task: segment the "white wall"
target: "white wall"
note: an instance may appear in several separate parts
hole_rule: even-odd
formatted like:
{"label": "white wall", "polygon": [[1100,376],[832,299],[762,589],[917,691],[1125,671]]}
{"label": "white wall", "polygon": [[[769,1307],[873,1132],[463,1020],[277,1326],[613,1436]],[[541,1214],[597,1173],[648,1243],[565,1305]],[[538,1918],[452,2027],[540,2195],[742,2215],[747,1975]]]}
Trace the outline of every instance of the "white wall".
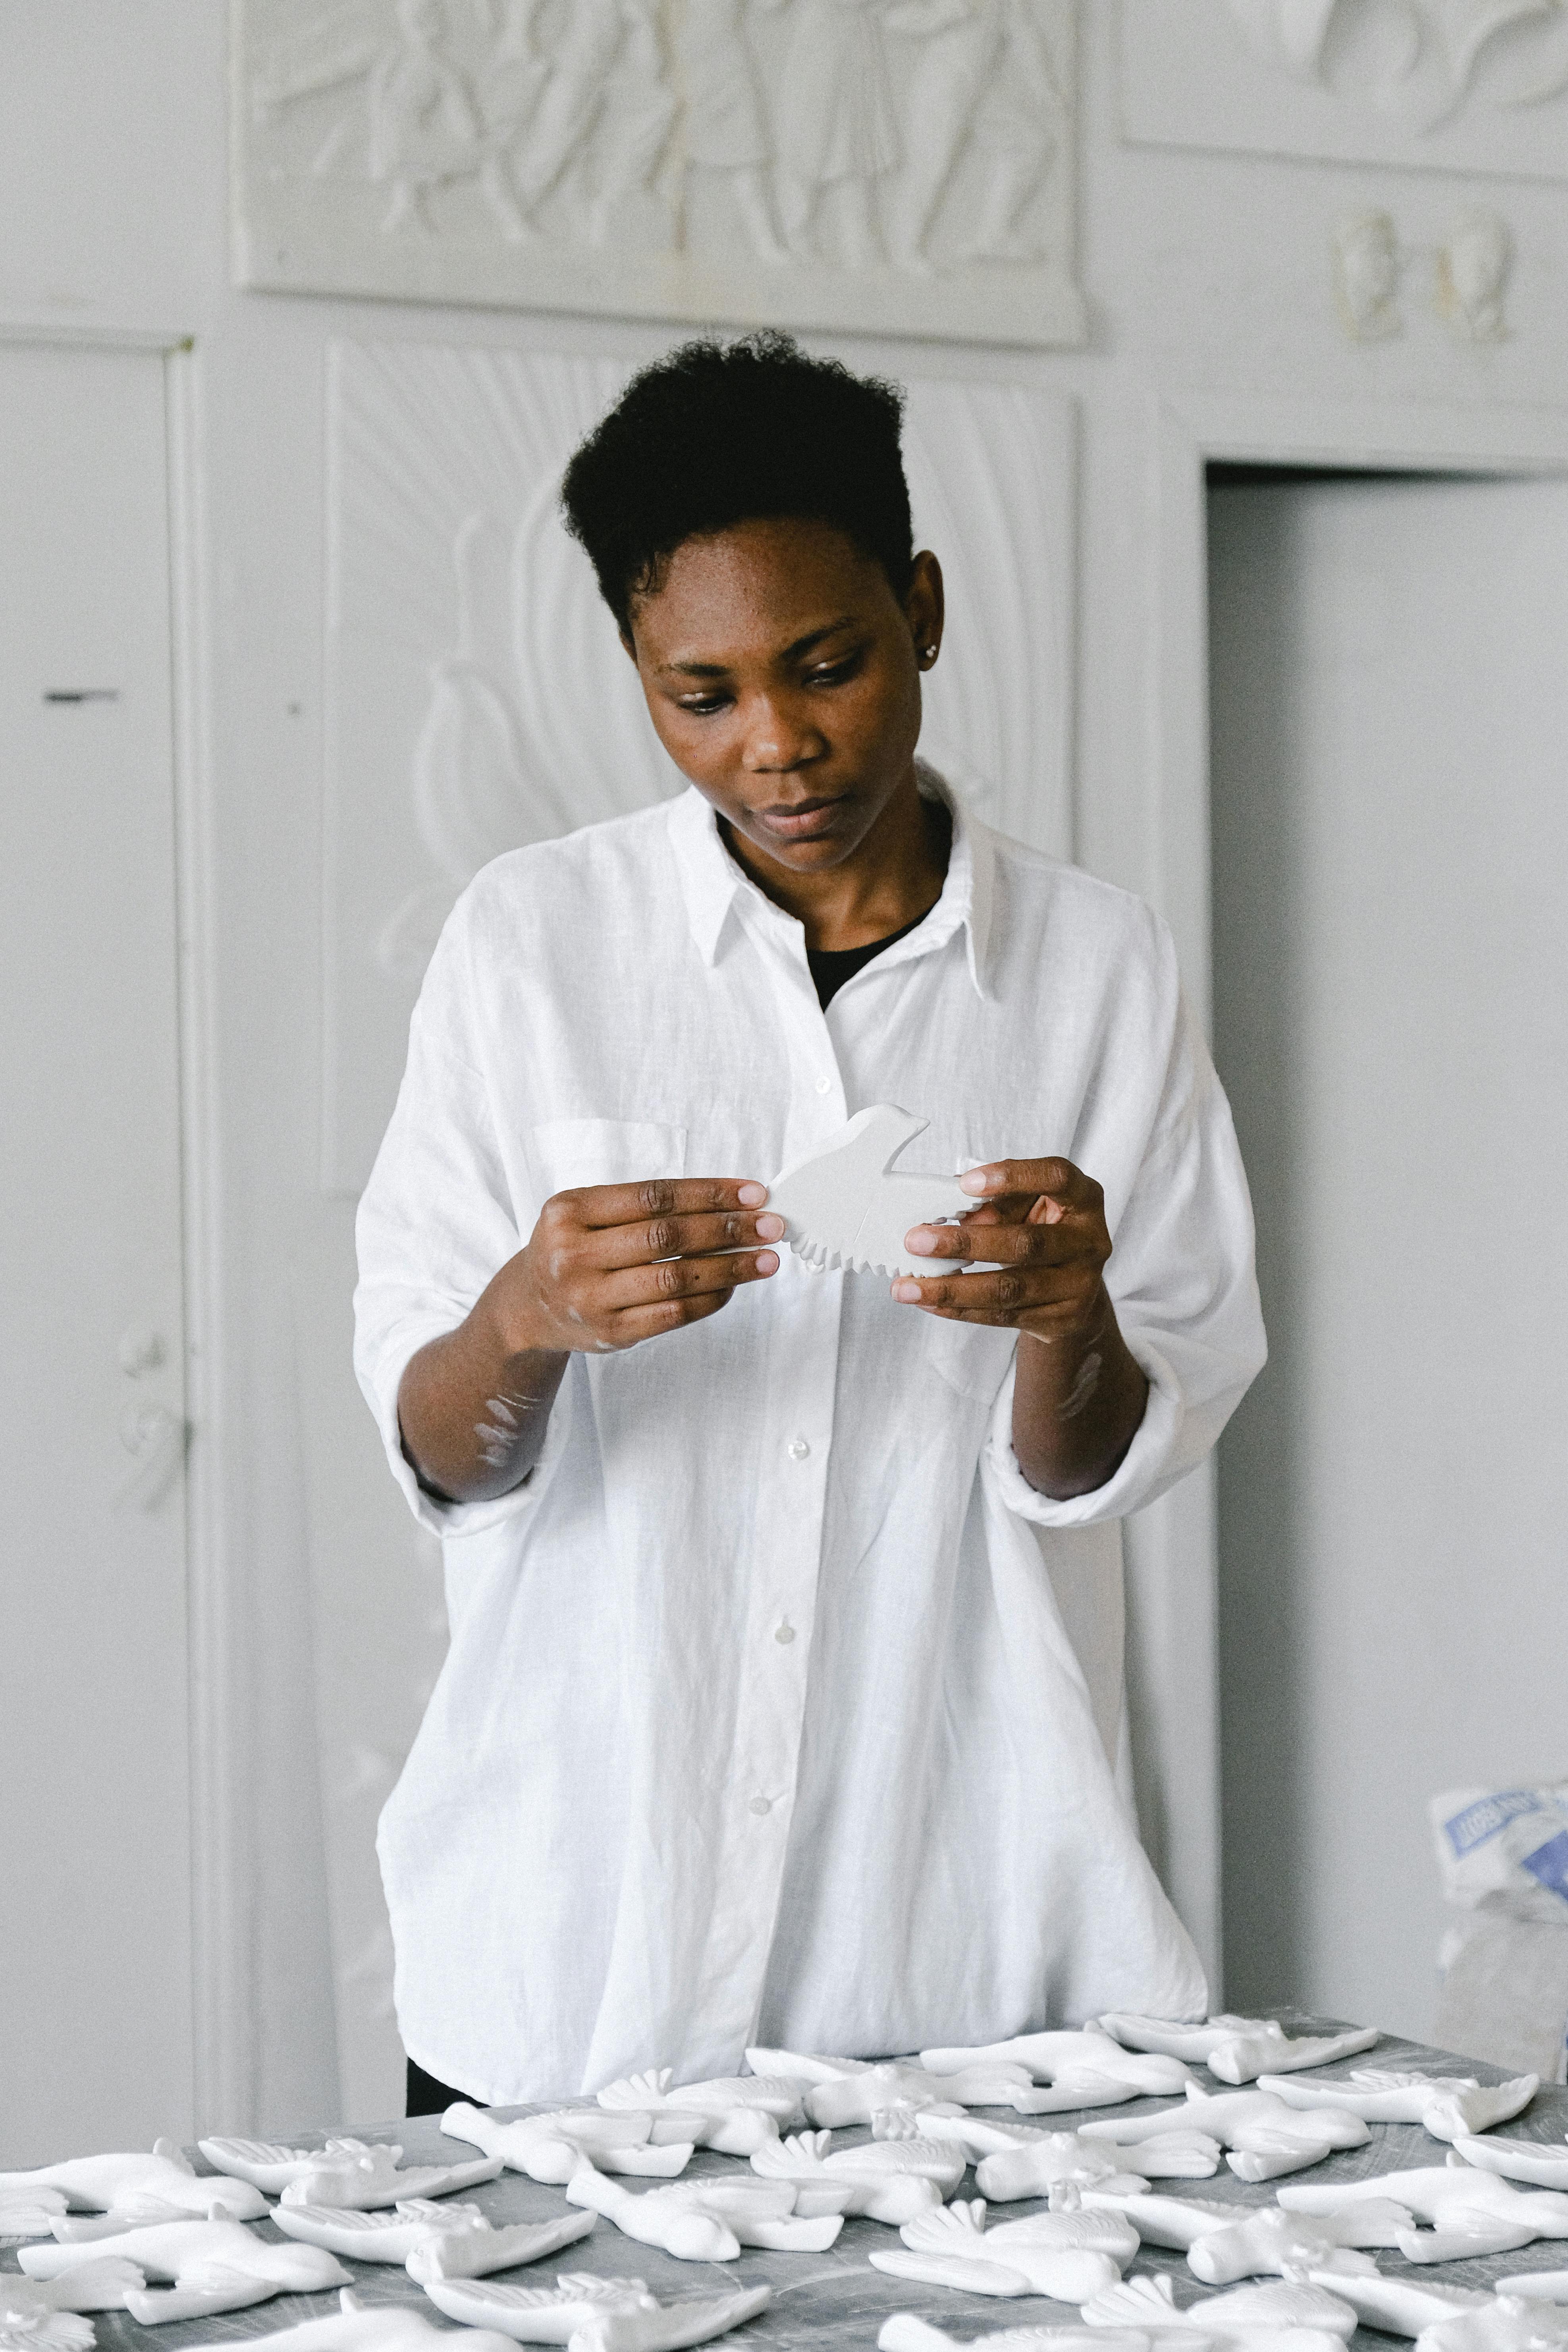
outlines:
{"label": "white wall", "polygon": [[[195,762],[185,780],[205,819],[217,1311],[207,1413],[195,1438],[216,1502],[195,1567],[204,1594],[227,1597],[221,1701],[236,1759],[206,1969],[205,2122],[279,2126],[331,2116],[349,2034],[334,2015],[316,1742],[314,1621],[388,1629],[380,1720],[411,1722],[430,1652],[431,1571],[396,1511],[349,1388],[342,1304],[352,1275],[348,1208],[320,1192],[325,352],[331,337],[365,335],[638,359],[671,339],[655,324],[234,293],[226,259],[225,18],[216,0],[0,0],[0,320],[69,331],[134,326],[192,338],[195,606],[204,654]],[[1075,797],[1078,850],[1087,864],[1168,906],[1200,1001],[1206,1000],[1198,464],[1204,447],[1335,453],[1414,435],[1459,445],[1472,418],[1514,414],[1547,442],[1568,428],[1539,415],[1568,381],[1565,194],[1553,184],[1121,144],[1113,5],[1082,7],[1081,276],[1091,315],[1089,348],[1059,354],[837,338],[859,364],[1041,386],[1079,404]],[[1206,1491],[1199,1479],[1134,1537],[1134,1684],[1147,1694],[1196,1691],[1190,1721],[1167,1706],[1147,1750],[1168,1769],[1163,1799],[1144,1777],[1156,1837],[1201,1931],[1214,1906],[1213,1782],[1204,1689],[1213,1669],[1204,1594]],[[1458,207],[1479,202],[1506,214],[1518,247],[1510,341],[1468,348],[1429,310],[1431,254]],[[1340,211],[1387,205],[1412,250],[1402,337],[1364,347],[1348,340],[1331,298],[1328,238]]]}

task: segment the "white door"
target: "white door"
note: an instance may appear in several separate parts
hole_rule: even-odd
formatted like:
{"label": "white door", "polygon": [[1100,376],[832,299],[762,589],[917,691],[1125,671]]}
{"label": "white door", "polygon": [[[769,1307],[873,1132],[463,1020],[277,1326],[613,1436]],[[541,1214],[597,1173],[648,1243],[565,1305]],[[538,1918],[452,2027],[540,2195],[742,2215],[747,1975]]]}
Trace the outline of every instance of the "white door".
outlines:
{"label": "white door", "polygon": [[1568,1773],[1568,486],[1557,483],[1361,479],[1210,489],[1216,1058],[1235,1107],[1258,1210],[1260,1276],[1273,1357],[1223,1441],[1219,1466],[1226,1999],[1242,2006],[1279,1998],[1419,2035],[1430,2028],[1442,1914],[1425,1808],[1434,1792]]}
{"label": "white door", "polygon": [[191,2132],[193,2123],[182,1234],[164,368],[157,353],[0,346],[0,1490],[5,1494],[0,1664],[0,2168]]}

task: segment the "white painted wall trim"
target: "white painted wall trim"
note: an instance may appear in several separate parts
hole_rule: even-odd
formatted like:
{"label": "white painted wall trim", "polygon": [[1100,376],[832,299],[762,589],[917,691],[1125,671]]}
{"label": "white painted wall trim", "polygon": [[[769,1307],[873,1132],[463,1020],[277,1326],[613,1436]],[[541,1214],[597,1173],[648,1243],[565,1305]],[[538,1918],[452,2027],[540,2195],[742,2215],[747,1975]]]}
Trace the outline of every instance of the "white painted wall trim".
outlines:
{"label": "white painted wall trim", "polygon": [[250,1707],[241,1660],[233,1567],[225,1536],[226,1473],[222,1402],[223,1277],[219,1236],[219,1137],[216,1021],[217,982],[213,910],[210,696],[200,361],[190,341],[176,338],[166,361],[172,648],[188,1440],[187,1500],[195,2105],[200,2130],[254,2128],[255,2086],[247,1815],[241,1801]]}
{"label": "white painted wall trim", "polygon": [[[1568,474],[1568,408],[1385,404],[1273,396],[1197,394],[1151,398],[1148,426],[1150,698],[1147,715],[1151,896],[1175,937],[1185,988],[1206,1033],[1210,1025],[1212,990],[1205,467],[1208,461],[1547,475]],[[1134,1713],[1143,1723],[1139,1807],[1146,1841],[1209,1972],[1213,2003],[1223,2002],[1215,1486],[1213,1462],[1128,1526],[1130,1631],[1128,1670]]]}
{"label": "white painted wall trim", "polygon": [[192,349],[192,338],[180,330],[107,323],[77,322],[40,316],[0,313],[0,344],[19,343],[57,348],[103,348],[172,352]]}

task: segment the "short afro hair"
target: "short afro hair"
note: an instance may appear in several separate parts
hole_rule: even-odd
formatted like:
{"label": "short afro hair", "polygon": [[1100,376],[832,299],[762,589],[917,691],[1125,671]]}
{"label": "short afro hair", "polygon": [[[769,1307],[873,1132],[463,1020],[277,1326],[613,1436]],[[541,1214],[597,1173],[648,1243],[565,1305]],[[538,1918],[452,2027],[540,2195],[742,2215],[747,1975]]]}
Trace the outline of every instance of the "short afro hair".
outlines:
{"label": "short afro hair", "polygon": [[890,382],[857,376],[838,362],[808,356],[788,334],[763,331],[726,343],[706,338],[688,342],[639,373],[570,461],[561,502],[566,527],[589,553],[605,599],[627,636],[633,601],[656,587],[661,566],[687,539],[719,533],[744,520],[792,517],[817,520],[841,530],[863,554],[879,562],[900,602],[913,577],[912,522],[900,444],[904,394]]}

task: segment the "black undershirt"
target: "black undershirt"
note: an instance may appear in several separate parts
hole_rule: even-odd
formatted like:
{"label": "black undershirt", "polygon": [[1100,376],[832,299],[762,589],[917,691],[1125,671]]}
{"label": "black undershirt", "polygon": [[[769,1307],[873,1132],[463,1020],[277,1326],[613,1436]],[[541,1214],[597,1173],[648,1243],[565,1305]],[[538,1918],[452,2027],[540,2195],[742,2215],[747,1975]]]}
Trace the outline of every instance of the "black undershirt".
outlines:
{"label": "black undershirt", "polygon": [[915,929],[926,918],[924,913],[892,933],[868,943],[842,950],[807,950],[807,961],[822,1010],[826,1011],[834,994],[853,976],[879,953]]}

